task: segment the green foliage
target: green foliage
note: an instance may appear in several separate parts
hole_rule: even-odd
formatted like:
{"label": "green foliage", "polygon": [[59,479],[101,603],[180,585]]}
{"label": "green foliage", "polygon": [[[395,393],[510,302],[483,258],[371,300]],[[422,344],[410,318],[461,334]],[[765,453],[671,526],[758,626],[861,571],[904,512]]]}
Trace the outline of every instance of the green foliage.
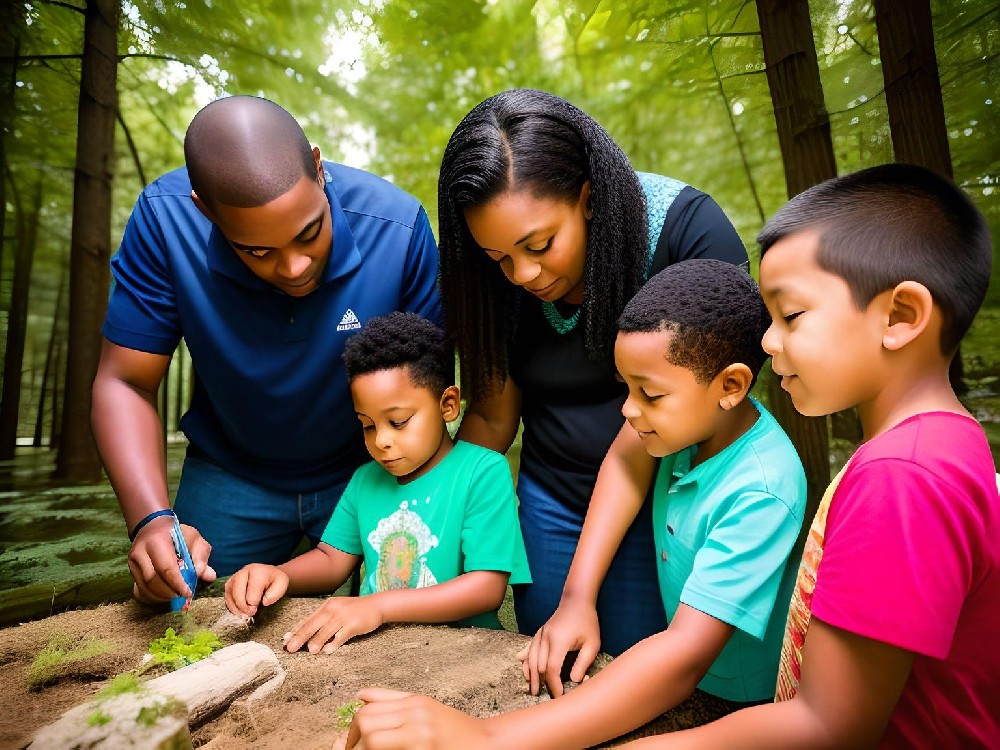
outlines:
{"label": "green foliage", "polygon": [[87,724],[90,726],[102,726],[108,723],[112,720],[111,716],[105,713],[99,708],[87,716]]}
{"label": "green foliage", "polygon": [[364,705],[364,701],[358,700],[354,700],[340,706],[336,709],[338,720],[338,728],[345,729],[349,728],[355,715],[360,709]]}
{"label": "green foliage", "polygon": [[115,648],[110,641],[91,639],[72,639],[68,636],[59,634],[53,636],[45,648],[36,655],[28,672],[27,678],[29,690],[36,691],[60,676],[62,672],[68,665],[110,652]]}
{"label": "green foliage", "polygon": [[164,636],[151,642],[149,652],[153,657],[154,663],[166,665],[170,670],[175,670],[205,658],[223,645],[216,635],[208,630],[201,630],[187,636],[179,635],[172,628],[167,628]]}
{"label": "green foliage", "polygon": [[141,692],[145,689],[135,673],[131,672],[127,672],[116,676],[103,688],[97,693],[96,697],[99,702],[120,695],[130,693],[137,693]]}
{"label": "green foliage", "polygon": [[174,698],[167,698],[167,699],[142,707],[136,717],[136,722],[141,725],[147,727],[152,727],[161,718],[169,716],[179,716],[186,715],[186,707],[184,703]]}

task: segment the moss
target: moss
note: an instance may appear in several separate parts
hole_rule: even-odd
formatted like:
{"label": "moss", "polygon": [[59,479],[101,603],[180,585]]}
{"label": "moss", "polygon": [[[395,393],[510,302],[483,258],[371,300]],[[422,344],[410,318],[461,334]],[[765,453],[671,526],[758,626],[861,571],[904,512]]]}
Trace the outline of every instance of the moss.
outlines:
{"label": "moss", "polygon": [[152,727],[161,718],[169,716],[186,716],[187,708],[183,702],[173,698],[167,698],[167,699],[141,708],[136,717],[136,723],[146,727]]}
{"label": "moss", "polygon": [[51,637],[47,646],[37,654],[28,672],[27,678],[29,690],[36,691],[60,676],[62,671],[67,665],[113,651],[115,646],[107,640],[87,639],[74,640],[60,633]]}
{"label": "moss", "polygon": [[99,708],[87,717],[87,724],[90,726],[102,726],[110,722],[112,717],[104,712]]}
{"label": "moss", "polygon": [[336,710],[338,718],[338,726],[341,730],[349,728],[355,715],[365,703],[360,700],[353,700],[337,708]]}
{"label": "moss", "polygon": [[153,664],[164,664],[172,671],[205,658],[223,645],[216,635],[208,630],[199,630],[187,635],[178,635],[173,628],[167,628],[164,636],[151,642],[149,652],[153,658]]}
{"label": "moss", "polygon": [[139,680],[136,674],[131,672],[126,672],[115,677],[103,688],[97,693],[96,697],[98,701],[103,701],[116,696],[128,693],[139,693],[144,691],[145,687]]}

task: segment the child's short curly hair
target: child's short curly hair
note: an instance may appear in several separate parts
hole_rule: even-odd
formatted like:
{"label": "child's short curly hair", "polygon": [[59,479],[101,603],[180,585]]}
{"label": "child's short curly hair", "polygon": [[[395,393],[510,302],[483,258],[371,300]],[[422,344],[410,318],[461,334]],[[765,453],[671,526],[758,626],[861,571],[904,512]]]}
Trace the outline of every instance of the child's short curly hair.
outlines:
{"label": "child's short curly hair", "polygon": [[730,364],[742,363],[749,367],[755,379],[768,356],[761,347],[761,340],[771,321],[757,285],[743,268],[719,260],[693,259],[674,264],[652,277],[626,306],[617,323],[621,333],[665,331],[673,334],[664,357],[671,364],[691,370],[699,383],[708,383]]}
{"label": "child's short curly hair", "polygon": [[401,367],[408,368],[410,379],[417,387],[425,387],[439,394],[454,383],[454,357],[446,341],[443,331],[433,323],[415,313],[395,312],[370,319],[361,331],[347,340],[343,356],[349,383],[358,376],[373,372]]}

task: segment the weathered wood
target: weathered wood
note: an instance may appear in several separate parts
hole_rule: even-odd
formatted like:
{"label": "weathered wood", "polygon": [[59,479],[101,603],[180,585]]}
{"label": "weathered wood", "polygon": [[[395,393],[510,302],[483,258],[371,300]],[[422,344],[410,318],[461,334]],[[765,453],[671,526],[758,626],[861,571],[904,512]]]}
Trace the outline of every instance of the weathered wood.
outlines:
{"label": "weathered wood", "polygon": [[144,683],[142,692],[121,695],[103,701],[93,700],[67,712],[55,722],[41,729],[30,746],[31,750],[99,748],[103,750],[138,747],[171,750],[191,747],[189,726],[196,727],[223,712],[235,699],[254,694],[262,685],[279,686],[284,674],[273,651],[265,645],[251,641],[223,648],[205,659],[171,673]]}

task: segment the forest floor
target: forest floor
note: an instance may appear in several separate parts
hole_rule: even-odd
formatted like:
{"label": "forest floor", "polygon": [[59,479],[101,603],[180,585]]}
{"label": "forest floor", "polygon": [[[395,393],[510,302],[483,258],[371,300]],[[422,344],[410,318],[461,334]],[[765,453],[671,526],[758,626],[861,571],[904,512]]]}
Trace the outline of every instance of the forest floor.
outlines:
{"label": "forest floor", "polygon": [[[260,750],[265,748],[328,749],[346,733],[342,714],[360,688],[372,685],[424,693],[470,714],[483,717],[527,706],[546,699],[529,696],[516,655],[528,639],[512,632],[441,626],[391,626],[352,641],[331,655],[289,654],[281,648],[281,636],[318,605],[320,599],[289,598],[268,609],[249,627],[227,615],[222,598],[196,598],[185,626],[211,628],[225,645],[252,640],[271,647],[285,673],[285,681],[274,693],[251,705],[235,704],[219,717],[192,731],[194,746],[214,750]],[[113,677],[138,668],[152,641],[182,622],[182,614],[155,613],[132,602],[67,612],[0,631],[0,658],[5,686],[0,703],[0,748],[25,748],[37,730],[70,709],[87,701]],[[724,704],[698,692],[690,700],[628,738],[680,729],[709,721],[725,713]],[[29,674],[37,654],[52,644],[92,646],[100,641],[103,652],[59,666],[50,682],[35,690],[29,688]],[[157,667],[142,678],[158,676],[165,667]],[[601,666],[610,660],[600,656]]]}

